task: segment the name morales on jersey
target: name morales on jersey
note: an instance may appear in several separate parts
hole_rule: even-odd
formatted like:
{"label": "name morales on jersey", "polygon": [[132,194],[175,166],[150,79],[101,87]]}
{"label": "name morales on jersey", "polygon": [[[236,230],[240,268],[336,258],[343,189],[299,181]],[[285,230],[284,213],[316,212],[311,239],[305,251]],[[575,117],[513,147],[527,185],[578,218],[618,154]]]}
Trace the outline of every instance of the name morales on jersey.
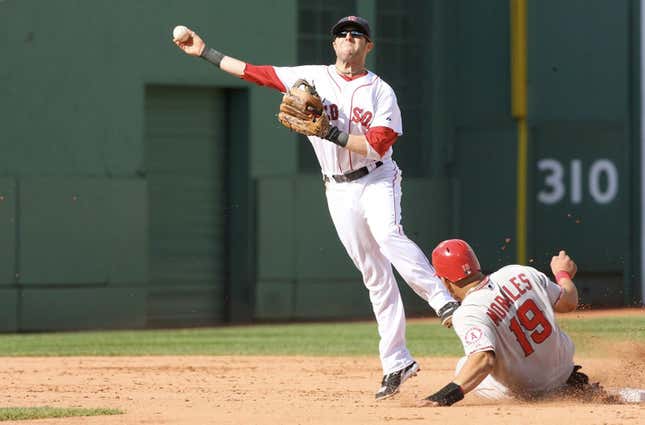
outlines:
{"label": "name morales on jersey", "polygon": [[[364,127],[369,128],[373,118],[373,112],[364,109],[359,107],[353,107],[351,115],[351,120],[353,123],[360,124]],[[335,104],[325,104],[323,107],[328,116],[331,121],[336,121],[339,117],[339,107]]]}
{"label": "name morales on jersey", "polygon": [[504,318],[505,318],[512,307],[512,303],[516,301],[529,290],[532,290],[532,284],[525,274],[521,273],[509,279],[508,283],[500,285],[502,291],[505,296],[496,296],[494,301],[489,306],[487,312],[488,317],[494,322],[495,326],[498,326]]}

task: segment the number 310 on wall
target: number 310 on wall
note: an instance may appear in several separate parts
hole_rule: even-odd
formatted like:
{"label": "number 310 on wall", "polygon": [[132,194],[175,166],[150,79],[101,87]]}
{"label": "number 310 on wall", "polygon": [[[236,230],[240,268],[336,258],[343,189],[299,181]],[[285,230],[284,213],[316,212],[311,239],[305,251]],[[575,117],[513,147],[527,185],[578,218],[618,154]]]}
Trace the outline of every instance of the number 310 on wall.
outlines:
{"label": "number 310 on wall", "polygon": [[[610,204],[617,196],[619,185],[619,178],[618,171],[614,163],[608,159],[597,159],[590,166],[587,173],[583,175],[583,164],[581,159],[574,159],[570,161],[569,180],[569,190],[570,201],[575,204],[581,203],[583,199],[583,185],[587,188],[589,194],[594,201],[600,204]],[[565,196],[567,192],[567,182],[565,182],[565,167],[560,160],[549,158],[538,160],[537,165],[539,171],[545,172],[544,179],[545,188],[539,191],[537,195],[538,201],[545,204],[554,204],[560,202]],[[586,177],[586,184],[582,181]]]}

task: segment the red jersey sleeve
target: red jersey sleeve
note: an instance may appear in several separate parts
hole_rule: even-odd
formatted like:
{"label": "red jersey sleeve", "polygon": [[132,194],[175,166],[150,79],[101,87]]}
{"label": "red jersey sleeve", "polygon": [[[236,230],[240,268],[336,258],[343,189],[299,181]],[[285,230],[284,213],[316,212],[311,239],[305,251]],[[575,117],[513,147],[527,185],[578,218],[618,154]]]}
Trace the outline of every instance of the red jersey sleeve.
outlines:
{"label": "red jersey sleeve", "polygon": [[247,81],[254,83],[258,85],[270,87],[284,93],[286,89],[284,85],[278,77],[273,66],[265,65],[260,66],[247,63],[243,74],[241,78]]}
{"label": "red jersey sleeve", "polygon": [[395,142],[398,136],[398,135],[395,131],[388,127],[382,126],[378,126],[376,127],[372,127],[367,131],[366,136],[367,140],[371,147],[382,157]]}

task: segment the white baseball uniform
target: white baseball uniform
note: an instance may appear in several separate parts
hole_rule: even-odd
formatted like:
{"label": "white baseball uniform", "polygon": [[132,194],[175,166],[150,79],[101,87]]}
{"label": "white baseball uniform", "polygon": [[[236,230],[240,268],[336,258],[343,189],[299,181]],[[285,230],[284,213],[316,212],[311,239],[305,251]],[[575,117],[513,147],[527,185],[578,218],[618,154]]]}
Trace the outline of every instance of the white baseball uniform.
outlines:
{"label": "white baseball uniform", "polygon": [[[490,275],[468,292],[453,317],[453,326],[462,342],[466,356],[479,351],[495,351],[495,365],[491,374],[475,389],[475,393],[485,398],[496,399],[517,396],[535,395],[558,388],[565,384],[573,369],[574,346],[571,340],[557,325],[553,308],[563,292],[561,287],[554,283],[544,274],[533,268],[519,265],[509,265]],[[457,367],[457,373],[466,361],[463,357]]]}
{"label": "white baseball uniform", "polygon": [[[361,273],[369,294],[381,338],[379,346],[380,356],[384,374],[388,374],[402,369],[413,362],[405,341],[405,312],[392,268],[392,264],[411,288],[437,311],[453,299],[436,276],[433,268],[421,249],[405,235],[401,224],[401,171],[393,160],[391,144],[380,145],[376,142],[367,144],[368,156],[359,155],[326,140],[315,137],[309,137],[326,181],[326,194],[329,210],[338,235],[347,252]],[[365,134],[372,128],[403,134],[401,115],[393,89],[375,74],[369,72],[358,78],[349,79],[339,75],[334,66],[260,67],[248,64],[243,79],[275,88],[283,92],[301,78],[313,83],[324,102],[325,109],[331,124],[350,134]],[[352,182],[336,182],[332,176],[350,173],[364,167],[370,173]]]}

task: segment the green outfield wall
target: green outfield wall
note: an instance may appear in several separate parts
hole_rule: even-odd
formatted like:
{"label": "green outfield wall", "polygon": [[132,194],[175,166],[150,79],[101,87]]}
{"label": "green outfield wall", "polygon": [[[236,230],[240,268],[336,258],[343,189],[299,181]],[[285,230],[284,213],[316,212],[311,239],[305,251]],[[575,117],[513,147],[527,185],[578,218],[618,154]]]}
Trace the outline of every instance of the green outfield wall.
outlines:
{"label": "green outfield wall", "polygon": [[[403,114],[405,133],[395,147],[395,158],[404,172],[403,221],[406,233],[427,252],[443,238],[461,237],[473,242],[487,271],[515,260],[517,126],[510,113],[509,0],[484,1],[278,0],[227,4],[203,0],[189,2],[0,0],[0,226],[0,331],[23,331],[190,326],[259,320],[301,320],[372,317],[367,292],[336,236],[327,209],[316,160],[308,143],[280,126],[275,117],[280,94],[226,75],[204,61],[184,55],[171,43],[171,28],[180,23],[195,29],[217,50],[256,64],[288,65],[330,62],[328,29],[341,15],[361,14],[371,21],[377,46],[368,64],[395,88]],[[640,27],[636,0],[550,1],[528,2],[529,124],[528,251],[531,263],[544,269],[554,249],[567,248],[580,264],[580,284],[584,303],[619,306],[639,298],[639,210],[635,95],[639,86],[636,46]],[[431,315],[431,310],[402,283],[407,313]]]}
{"label": "green outfield wall", "polygon": [[634,225],[640,218],[639,199],[631,194],[640,186],[638,151],[640,140],[636,124],[640,121],[634,101],[639,90],[639,56],[636,49],[640,35],[639,13],[636,1],[621,1],[563,2],[550,0],[529,3],[529,64],[529,114],[531,149],[530,159],[533,165],[530,246],[536,264],[546,266],[550,258],[548,254],[554,247],[570,248],[577,256],[580,270],[581,293],[586,302],[613,304],[630,303],[639,298],[640,278],[636,272],[639,255],[632,243],[640,233],[639,226]]}
{"label": "green outfield wall", "polygon": [[209,1],[181,2],[76,2],[4,1],[0,3],[0,46],[3,59],[0,74],[0,107],[4,115],[0,147],[0,214],[4,257],[0,264],[3,313],[0,329],[11,331],[93,328],[199,325],[251,319],[254,315],[256,240],[255,221],[257,181],[265,177],[297,174],[297,147],[276,123],[272,111],[280,95],[226,75],[201,60],[185,56],[171,42],[172,28],[179,23],[189,25],[224,52],[234,52],[257,63],[289,64],[296,61],[296,3],[289,1],[258,1],[250,11],[247,4],[227,5]]}

